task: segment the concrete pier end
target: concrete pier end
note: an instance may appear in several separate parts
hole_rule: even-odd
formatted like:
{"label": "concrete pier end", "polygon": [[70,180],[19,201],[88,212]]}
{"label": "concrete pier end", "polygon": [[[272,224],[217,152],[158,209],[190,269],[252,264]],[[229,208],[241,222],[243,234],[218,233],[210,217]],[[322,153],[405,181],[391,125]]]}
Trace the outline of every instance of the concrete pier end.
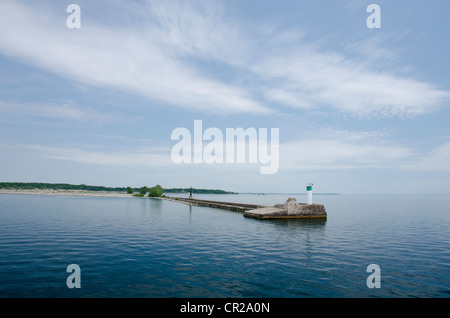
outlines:
{"label": "concrete pier end", "polygon": [[288,218],[327,218],[327,214],[324,205],[320,204],[311,204],[301,203],[297,202],[295,198],[290,198],[283,204],[277,204],[273,206],[275,207],[262,208],[246,211],[242,214],[246,217],[249,217],[261,219]]}

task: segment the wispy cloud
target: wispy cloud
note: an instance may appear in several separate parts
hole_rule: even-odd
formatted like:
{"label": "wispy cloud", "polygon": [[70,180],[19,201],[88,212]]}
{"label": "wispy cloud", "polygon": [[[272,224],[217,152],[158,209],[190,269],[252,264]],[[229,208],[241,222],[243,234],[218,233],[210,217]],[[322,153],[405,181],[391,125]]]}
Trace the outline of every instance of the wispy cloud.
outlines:
{"label": "wispy cloud", "polygon": [[[371,169],[393,171],[450,171],[450,141],[434,148],[431,152],[416,151],[414,148],[400,145],[389,141],[389,133],[384,131],[355,131],[326,129],[311,136],[304,135],[301,140],[284,142],[279,145],[280,171],[320,170],[327,171]],[[91,165],[100,165],[117,167],[160,168],[174,168],[179,166],[172,161],[171,154],[171,146],[150,146],[131,147],[120,149],[106,149],[100,146],[88,145],[62,147],[33,144],[22,144],[8,145],[2,144],[1,147],[8,151],[19,149],[28,151],[28,155],[54,160],[68,161]],[[258,168],[261,163],[248,163],[248,157],[246,163],[240,164],[206,164],[182,164],[191,168],[209,169],[218,169],[229,172],[253,171],[255,175],[259,174]],[[244,151],[248,148],[248,144],[238,144],[238,151]]]}
{"label": "wispy cloud", "polygon": [[450,142],[448,142],[443,144],[432,149],[430,153],[420,158],[410,162],[405,163],[401,167],[402,170],[430,171],[443,171],[450,172]]}
{"label": "wispy cloud", "polygon": [[[325,129],[317,133],[313,137],[305,135],[298,141],[292,141],[284,142],[279,145],[280,156],[280,170],[309,170],[313,169],[330,170],[355,169],[396,169],[406,161],[410,161],[414,152],[409,148],[396,145],[386,141],[389,133],[382,131],[369,131],[365,132],[355,131]],[[171,146],[155,146],[137,147],[122,149],[112,149],[106,150],[102,147],[91,145],[72,147],[61,147],[38,145],[19,145],[15,147],[28,150],[34,155],[49,159],[71,161],[87,164],[94,164],[115,166],[146,167],[174,167],[177,165],[171,160]],[[211,169],[219,168],[226,171],[242,171],[243,167],[247,168],[260,165],[248,163],[249,159],[247,156],[245,164],[227,164],[223,163],[215,164],[193,164],[189,166]],[[245,153],[249,147],[248,143],[238,143],[236,151]],[[202,152],[196,154],[202,157]],[[255,169],[255,174],[259,173]],[[209,143],[205,142],[204,146]]]}
{"label": "wispy cloud", "polygon": [[98,122],[103,123],[122,122],[134,122],[139,119],[121,115],[117,115],[109,112],[102,112],[86,107],[81,107],[70,101],[58,103],[21,103],[5,101],[0,100],[0,112],[4,119],[6,115],[10,116],[29,117],[36,117],[56,119],[61,119],[77,121]]}
{"label": "wispy cloud", "polygon": [[359,131],[337,130],[328,129],[310,136],[304,136],[298,141],[291,141],[284,144],[280,145],[280,165],[281,169],[292,170],[309,170],[313,169],[324,170],[361,169],[397,169],[405,160],[409,160],[413,154],[413,150],[407,147],[394,144],[386,140],[388,136],[386,132],[382,131]]}
{"label": "wispy cloud", "polygon": [[170,150],[162,151],[164,148],[150,148],[144,149],[140,148],[125,150],[113,150],[109,151],[103,150],[92,150],[92,147],[60,147],[36,145],[18,145],[14,147],[31,151],[35,155],[49,159],[70,161],[87,164],[114,166],[145,167],[160,167],[173,165],[170,160]]}
{"label": "wispy cloud", "polygon": [[333,52],[320,52],[307,49],[300,49],[294,54],[288,54],[276,57],[268,57],[254,68],[256,72],[278,84],[273,88],[269,88],[266,97],[295,108],[305,108],[317,107],[337,110],[355,115],[359,117],[390,116],[410,117],[435,111],[450,97],[450,93],[434,88],[431,84],[385,72],[378,72],[369,68],[363,63],[348,59],[344,56]]}
{"label": "wispy cloud", "polygon": [[[12,1],[1,1],[0,9],[0,52],[89,85],[107,87],[135,93],[176,106],[200,111],[231,114],[236,113],[271,114],[279,107],[287,106],[291,109],[326,109],[353,114],[358,117],[391,116],[409,117],[435,111],[450,97],[449,92],[436,88],[433,84],[385,70],[381,72],[366,62],[304,41],[301,30],[283,30],[257,22],[253,25],[229,18],[220,2],[196,1],[194,5],[180,1],[156,1],[136,3],[132,7],[139,6],[140,13],[132,15],[135,21],[129,24],[120,23],[120,28],[89,21],[87,14],[80,30],[70,30],[64,27],[64,15],[44,6],[34,11],[32,5]],[[378,50],[375,55],[379,56],[390,51],[377,43]],[[368,44],[361,42],[356,45],[361,51],[367,51]],[[116,1],[111,7],[118,9],[126,6]]]}
{"label": "wispy cloud", "polygon": [[160,36],[160,31],[153,25],[143,22],[142,31],[130,28],[115,29],[95,24],[76,30],[68,30],[61,22],[63,15],[56,15],[51,8],[45,8],[47,12],[33,10],[30,6],[10,1],[2,1],[0,5],[0,28],[6,32],[0,32],[0,50],[13,57],[18,58],[52,71],[60,75],[92,85],[112,88],[136,93],[174,105],[195,109],[226,113],[270,113],[269,109],[251,98],[248,91],[236,85],[226,83],[204,75],[176,54]]}

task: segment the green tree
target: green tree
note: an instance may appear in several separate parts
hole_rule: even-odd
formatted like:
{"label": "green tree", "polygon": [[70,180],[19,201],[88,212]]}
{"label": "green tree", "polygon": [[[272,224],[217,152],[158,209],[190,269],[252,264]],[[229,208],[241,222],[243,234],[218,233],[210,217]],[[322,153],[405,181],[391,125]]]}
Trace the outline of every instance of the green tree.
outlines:
{"label": "green tree", "polygon": [[134,190],[130,187],[126,187],[128,188],[126,190],[128,194],[133,194]]}
{"label": "green tree", "polygon": [[143,186],[140,190],[140,194],[145,195],[147,193],[148,189],[148,187],[147,186]]}
{"label": "green tree", "polygon": [[148,197],[161,197],[164,191],[162,187],[160,185],[156,185],[156,186],[150,188]]}

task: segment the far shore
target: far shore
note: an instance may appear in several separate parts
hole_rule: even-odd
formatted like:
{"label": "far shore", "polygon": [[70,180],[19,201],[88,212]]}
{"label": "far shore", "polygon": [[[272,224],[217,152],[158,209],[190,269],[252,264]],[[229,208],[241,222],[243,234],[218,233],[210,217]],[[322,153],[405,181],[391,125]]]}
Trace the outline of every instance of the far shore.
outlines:
{"label": "far shore", "polygon": [[36,195],[44,195],[67,196],[78,196],[101,197],[126,197],[133,198],[132,194],[128,194],[123,192],[107,191],[97,191],[75,190],[58,190],[44,189],[46,190],[38,189],[0,189],[0,194],[13,194]]}

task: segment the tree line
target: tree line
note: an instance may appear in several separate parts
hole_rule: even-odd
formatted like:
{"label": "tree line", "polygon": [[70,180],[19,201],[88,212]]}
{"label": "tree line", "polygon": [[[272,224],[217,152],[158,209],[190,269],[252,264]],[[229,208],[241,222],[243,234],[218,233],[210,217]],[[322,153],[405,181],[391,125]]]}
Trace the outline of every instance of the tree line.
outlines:
{"label": "tree line", "polygon": [[123,187],[113,187],[97,186],[87,185],[83,184],[77,185],[58,183],[32,183],[10,182],[0,182],[0,188],[9,189],[16,189],[27,190],[31,189],[54,190],[75,190],[98,191],[106,191],[125,192],[127,188]]}
{"label": "tree line", "polygon": [[[87,185],[83,184],[77,185],[61,183],[35,183],[13,182],[0,182],[0,189],[8,189],[29,190],[33,189],[48,190],[73,190],[96,191],[104,191],[125,192],[137,196],[144,196],[148,193],[149,197],[159,197],[163,195],[163,193],[190,193],[191,188],[163,188],[159,185],[149,188],[146,185],[140,188],[126,187],[111,187]],[[192,188],[192,193],[197,194],[235,194],[237,193],[215,189],[202,189]]]}

